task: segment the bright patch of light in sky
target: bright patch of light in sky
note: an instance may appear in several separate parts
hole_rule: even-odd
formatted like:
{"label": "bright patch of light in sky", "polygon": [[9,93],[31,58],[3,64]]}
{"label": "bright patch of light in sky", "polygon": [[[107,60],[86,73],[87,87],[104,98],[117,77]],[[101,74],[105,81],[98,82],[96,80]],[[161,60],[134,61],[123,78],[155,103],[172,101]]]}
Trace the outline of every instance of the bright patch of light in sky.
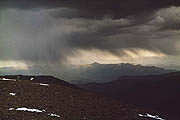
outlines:
{"label": "bright patch of light in sky", "polygon": [[154,63],[158,62],[158,59],[162,59],[162,58],[166,57],[166,55],[162,53],[158,52],[156,52],[140,49],[133,49],[129,50],[129,49],[123,51],[126,55],[127,56],[123,56],[113,55],[112,53],[105,51],[101,51],[93,49],[94,50],[87,51],[83,50],[79,50],[78,52],[73,55],[75,56],[68,57],[68,61],[69,63],[77,65],[88,64],[95,62],[101,63],[104,64],[110,64],[123,63],[127,63],[144,64]]}
{"label": "bright patch of light in sky", "polygon": [[104,51],[102,51],[96,50],[95,49],[90,51],[82,50],[78,50],[78,52],[74,54],[74,56],[67,57],[69,58],[67,59],[69,62],[69,63],[78,65],[79,64],[87,64],[91,63],[96,62],[104,64],[113,63],[117,63],[124,62],[120,60],[119,57],[116,56],[111,54],[111,53]]}
{"label": "bright patch of light in sky", "polygon": [[166,55],[162,53],[158,53],[147,50],[139,49],[133,49],[133,51],[129,50],[124,50],[124,51],[128,56],[129,54],[129,57],[137,59],[136,58],[150,57],[165,57]]}
{"label": "bright patch of light in sky", "polygon": [[16,69],[18,69],[27,70],[28,68],[28,67],[24,62],[20,61],[16,61],[10,60],[12,61],[0,61],[0,68],[5,67],[12,67]]}

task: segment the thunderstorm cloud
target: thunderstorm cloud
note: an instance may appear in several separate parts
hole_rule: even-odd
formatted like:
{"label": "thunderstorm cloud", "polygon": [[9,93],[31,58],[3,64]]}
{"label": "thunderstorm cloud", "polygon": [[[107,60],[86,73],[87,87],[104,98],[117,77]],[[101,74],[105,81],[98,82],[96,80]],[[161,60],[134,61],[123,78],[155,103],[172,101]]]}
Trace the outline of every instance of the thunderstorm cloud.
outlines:
{"label": "thunderstorm cloud", "polygon": [[68,63],[68,58],[79,56],[81,51],[92,52],[97,51],[102,52],[102,57],[104,52],[108,52],[109,56],[113,55],[120,59],[124,57],[131,59],[135,59],[139,56],[142,57],[165,57],[163,62],[166,63],[172,61],[175,63],[179,64],[180,44],[180,12],[179,1],[175,0],[167,0],[161,1],[151,0],[153,1],[145,0],[137,0],[133,1],[129,0],[116,1],[104,0],[97,1],[79,0],[74,1],[68,0],[56,0],[52,1],[44,0],[30,1],[24,0],[15,2],[8,0],[2,0],[0,3],[0,61],[5,61],[9,60],[14,61],[22,61],[27,64],[43,64],[47,65]]}

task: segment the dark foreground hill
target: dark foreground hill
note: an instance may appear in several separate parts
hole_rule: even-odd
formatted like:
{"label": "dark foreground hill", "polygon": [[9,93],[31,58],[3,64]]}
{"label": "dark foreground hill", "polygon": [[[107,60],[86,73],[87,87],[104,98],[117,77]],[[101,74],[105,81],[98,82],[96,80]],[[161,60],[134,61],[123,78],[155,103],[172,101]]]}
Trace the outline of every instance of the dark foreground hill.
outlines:
{"label": "dark foreground hill", "polygon": [[91,93],[78,88],[68,83],[50,76],[42,76],[38,77],[30,76],[2,76],[0,82],[0,120],[52,120],[56,119],[63,120],[154,120],[150,118],[155,118],[161,120],[159,116],[154,116],[157,114],[163,118],[168,118],[168,116],[161,113],[149,110],[145,110],[132,106],[125,104],[123,104],[116,100]]}
{"label": "dark foreground hill", "polygon": [[112,82],[104,83],[91,83],[83,85],[78,85],[81,87],[86,89],[90,91],[96,92],[104,95],[112,97],[130,104],[132,104],[143,107],[148,108],[150,108],[158,110],[172,114],[173,116],[177,116],[180,120],[180,72],[174,72],[176,73],[171,73],[159,75],[139,76],[128,76],[120,77],[119,79]]}

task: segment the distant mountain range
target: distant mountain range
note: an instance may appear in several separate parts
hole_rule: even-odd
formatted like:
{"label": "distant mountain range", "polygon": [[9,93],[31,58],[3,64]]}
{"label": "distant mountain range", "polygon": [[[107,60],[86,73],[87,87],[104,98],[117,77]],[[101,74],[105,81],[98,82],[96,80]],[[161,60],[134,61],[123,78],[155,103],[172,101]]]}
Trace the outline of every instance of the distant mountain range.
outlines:
{"label": "distant mountain range", "polygon": [[[172,64],[167,64],[169,65],[165,64],[158,64],[157,67],[164,68],[165,69],[169,69],[176,70],[180,71],[180,65]],[[150,65],[148,66],[155,66],[152,64]]]}
{"label": "distant mountain range", "polygon": [[119,77],[118,79],[111,82],[103,83],[91,83],[80,85],[78,86],[90,91],[95,92],[104,95],[129,103],[142,107],[150,108],[160,110],[169,113],[176,116],[180,119],[180,109],[179,111],[180,105],[180,72],[173,72],[175,73],[170,73],[159,75],[138,76],[129,76]]}
{"label": "distant mountain range", "polygon": [[100,64],[96,62],[95,63],[87,65],[83,65],[75,66],[72,67],[72,71],[67,71],[68,75],[72,75],[70,79],[75,79],[71,82],[76,83],[80,83],[97,82],[99,83],[108,82],[112,80],[115,80],[121,76],[129,76],[146,75],[156,75],[173,72],[176,72],[176,70],[169,70],[152,66],[148,66],[136,65],[126,63],[116,64]]}
{"label": "distant mountain range", "polygon": [[26,70],[17,70],[13,68],[9,67],[10,68],[0,68],[0,75],[15,75],[19,74],[28,75],[52,75],[65,80],[72,83],[79,84],[91,82],[96,82],[100,83],[109,82],[113,80],[115,80],[122,76],[128,76],[147,75],[156,75],[173,72],[176,72],[176,70],[169,70],[152,66],[148,66],[136,65],[126,63],[116,64],[100,64],[96,62],[91,64],[85,65],[71,65],[70,64],[69,69],[53,70],[54,69],[48,66],[33,66],[28,68],[30,69]]}

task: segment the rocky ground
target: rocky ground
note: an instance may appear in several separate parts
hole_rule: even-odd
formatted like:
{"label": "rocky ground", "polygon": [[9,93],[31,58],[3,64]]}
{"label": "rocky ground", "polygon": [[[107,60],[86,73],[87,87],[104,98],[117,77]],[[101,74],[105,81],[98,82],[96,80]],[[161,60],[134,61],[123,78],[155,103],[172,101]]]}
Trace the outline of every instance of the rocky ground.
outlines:
{"label": "rocky ground", "polygon": [[[155,120],[153,119],[162,120],[167,117],[167,115],[150,110],[146,110],[129,105],[121,103],[113,99],[97,95],[78,88],[72,85],[60,80],[57,83],[56,78],[52,77],[32,77],[23,78],[23,80],[16,76],[12,77],[1,77],[0,82],[0,120],[49,120],[53,119],[66,120]],[[158,115],[162,117],[162,118],[154,115]],[[51,81],[50,79],[54,79]]]}

